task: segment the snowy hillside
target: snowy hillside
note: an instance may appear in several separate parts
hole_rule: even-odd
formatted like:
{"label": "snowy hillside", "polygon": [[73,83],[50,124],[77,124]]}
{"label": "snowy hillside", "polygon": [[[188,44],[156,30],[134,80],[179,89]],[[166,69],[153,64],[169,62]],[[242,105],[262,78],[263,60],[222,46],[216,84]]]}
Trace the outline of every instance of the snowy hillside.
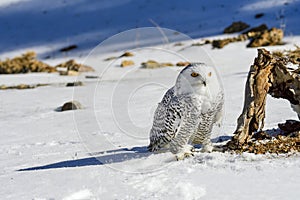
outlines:
{"label": "snowy hillside", "polygon": [[[207,38],[222,38],[230,36],[222,33],[223,29],[234,21],[243,21],[253,26],[265,23],[270,27],[274,26],[284,28],[285,32],[284,45],[267,47],[268,50],[290,49],[300,44],[300,29],[298,21],[300,16],[300,1],[294,0],[278,1],[272,0],[256,1],[193,1],[105,0],[101,1],[87,0],[64,0],[42,1],[34,0],[0,0],[0,60],[14,56],[29,50],[35,50],[42,61],[53,64],[73,58],[94,68],[96,72],[74,76],[60,76],[56,73],[52,74],[40,73],[9,75],[0,75],[0,85],[51,83],[50,85],[26,90],[0,90],[0,199],[62,199],[66,200],[85,199],[273,199],[298,199],[300,195],[298,188],[300,184],[300,164],[299,155],[257,155],[245,153],[240,155],[225,153],[197,153],[194,157],[177,162],[171,153],[153,154],[147,151],[149,133],[152,123],[154,110],[168,88],[173,86],[177,75],[182,68],[178,67],[169,67],[157,69],[143,69],[140,64],[149,60],[176,63],[180,61],[205,62],[214,67],[218,72],[222,82],[225,94],[225,114],[222,127],[214,129],[212,141],[216,144],[229,139],[236,127],[236,120],[242,110],[245,84],[248,71],[257,53],[257,48],[246,48],[247,41],[230,44],[221,49],[212,49],[211,45],[197,46],[190,46]],[[290,119],[298,119],[286,100],[268,98],[265,129],[276,128],[278,123]],[[79,101],[85,109],[58,113],[56,109],[64,103],[73,99]],[[132,52],[134,56],[106,61],[105,59],[122,55],[126,49]],[[85,85],[76,87],[64,87],[66,82],[82,81]],[[120,67],[122,60],[133,60],[135,65],[124,68]],[[78,46],[75,50],[60,53],[60,49],[73,44]],[[86,74],[98,77],[94,79],[87,79]],[[260,13],[265,15],[257,19],[253,16]],[[159,25],[162,29],[152,27]]]}
{"label": "snowy hillside", "polygon": [[[1,37],[0,54],[23,49],[32,48],[39,50],[40,56],[44,57],[56,55],[57,50],[67,45],[77,44],[81,52],[88,52],[100,42],[115,34],[132,29],[140,27],[150,27],[154,26],[153,22],[162,27],[175,30],[188,35],[193,38],[203,37],[221,34],[224,28],[234,21],[244,21],[252,26],[256,26],[266,22],[269,27],[273,26],[285,28],[286,35],[292,36],[300,33],[300,30],[297,22],[299,14],[299,1],[293,0],[277,1],[279,0],[249,1],[245,0],[241,1],[236,0],[224,1],[213,0],[211,1],[173,1],[169,0],[165,1],[134,0],[103,0],[99,1],[93,0],[55,0],[49,1],[27,0],[1,0],[0,7],[1,11],[0,26],[0,33]],[[257,19],[253,16],[260,13],[264,13],[263,17]]]}

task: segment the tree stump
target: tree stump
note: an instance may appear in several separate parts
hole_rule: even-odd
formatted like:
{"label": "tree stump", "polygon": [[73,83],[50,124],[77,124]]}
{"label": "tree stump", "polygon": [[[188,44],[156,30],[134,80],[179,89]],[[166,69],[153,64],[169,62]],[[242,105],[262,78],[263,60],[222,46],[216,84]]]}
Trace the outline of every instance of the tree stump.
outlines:
{"label": "tree stump", "polygon": [[[233,137],[227,144],[227,147],[232,150],[239,149],[250,140],[254,133],[259,130],[262,130],[264,126],[265,112],[265,107],[267,94],[270,94],[272,97],[288,99],[295,111],[300,111],[300,109],[295,109],[300,106],[300,78],[298,74],[300,64],[300,60],[288,55],[293,55],[295,51],[299,51],[299,47],[297,50],[291,52],[279,54],[271,53],[264,49],[258,49],[258,56],[255,58],[254,63],[250,68],[245,88],[244,106],[242,112],[237,121],[237,127]],[[296,65],[297,69],[289,69],[289,65]]]}

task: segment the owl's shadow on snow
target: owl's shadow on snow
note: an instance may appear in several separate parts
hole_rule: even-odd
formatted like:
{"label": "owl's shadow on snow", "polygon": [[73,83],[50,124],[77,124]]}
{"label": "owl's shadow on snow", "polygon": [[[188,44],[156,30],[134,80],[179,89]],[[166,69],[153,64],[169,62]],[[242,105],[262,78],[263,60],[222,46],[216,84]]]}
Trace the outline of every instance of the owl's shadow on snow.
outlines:
{"label": "owl's shadow on snow", "polygon": [[[87,166],[104,165],[116,163],[119,163],[131,160],[143,158],[147,157],[153,154],[153,153],[148,151],[147,146],[142,146],[138,147],[128,148],[123,148],[105,151],[99,152],[89,153],[90,156],[85,158],[75,159],[62,161],[45,165],[32,167],[28,168],[24,168],[16,171],[28,171],[43,170],[52,169],[65,168],[82,167]],[[230,139],[232,137],[228,136],[222,136],[212,139],[212,142],[215,143],[223,142]]]}
{"label": "owl's shadow on snow", "polygon": [[103,165],[123,162],[126,161],[150,156],[152,153],[147,150],[147,146],[142,146],[140,147],[126,148],[122,148],[118,149],[99,152],[89,153],[90,156],[85,158],[75,159],[58,162],[45,165],[27,168],[16,170],[19,171],[26,171],[41,170],[52,169],[63,168],[82,167],[86,166]]}

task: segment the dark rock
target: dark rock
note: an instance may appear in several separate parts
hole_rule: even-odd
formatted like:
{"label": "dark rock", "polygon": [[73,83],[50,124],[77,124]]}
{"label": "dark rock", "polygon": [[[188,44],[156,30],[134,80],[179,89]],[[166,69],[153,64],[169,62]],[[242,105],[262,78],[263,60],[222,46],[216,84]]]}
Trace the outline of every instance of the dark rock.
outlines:
{"label": "dark rock", "polygon": [[261,131],[257,132],[251,137],[257,140],[271,139],[271,136],[267,133],[264,131]]}
{"label": "dark rock", "polygon": [[264,13],[259,13],[255,15],[255,18],[258,19],[264,16]]}
{"label": "dark rock", "polygon": [[242,31],[248,28],[249,26],[249,25],[243,22],[239,21],[238,22],[234,22],[229,26],[225,28],[223,32],[226,33],[234,33]]}
{"label": "dark rock", "polygon": [[119,57],[130,57],[134,56],[134,54],[130,52],[126,52],[124,53]]}
{"label": "dark rock", "polygon": [[99,76],[91,75],[86,75],[85,78],[88,79],[96,79],[101,78]]}
{"label": "dark rock", "polygon": [[284,123],[278,124],[278,127],[282,130],[287,133],[295,132],[296,131],[300,131],[300,121],[292,120],[286,120],[286,122]]}
{"label": "dark rock", "polygon": [[73,110],[81,109],[83,108],[81,104],[77,101],[69,101],[71,102],[67,102],[62,106],[60,111],[64,111]]}
{"label": "dark rock", "polygon": [[226,45],[232,42],[232,39],[230,38],[226,39],[218,40],[213,40],[212,45],[214,48],[222,48]]}
{"label": "dark rock", "polygon": [[66,84],[66,87],[70,87],[79,86],[83,86],[83,83],[81,81],[77,81],[75,82],[70,82]]}
{"label": "dark rock", "polygon": [[260,34],[265,31],[269,29],[268,28],[266,24],[261,24],[261,25],[254,27],[242,33],[242,34],[246,34],[250,37],[253,37],[253,34],[258,34],[256,33]]}
{"label": "dark rock", "polygon": [[65,47],[60,49],[59,51],[62,52],[67,52],[75,49],[79,47],[76,45],[69,45],[71,46],[67,46]]}

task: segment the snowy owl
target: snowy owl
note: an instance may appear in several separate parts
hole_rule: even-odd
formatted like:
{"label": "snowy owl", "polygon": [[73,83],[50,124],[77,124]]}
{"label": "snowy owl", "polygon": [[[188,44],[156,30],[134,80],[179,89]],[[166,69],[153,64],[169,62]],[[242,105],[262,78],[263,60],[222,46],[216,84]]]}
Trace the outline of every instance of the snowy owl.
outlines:
{"label": "snowy owl", "polygon": [[169,150],[176,155],[177,160],[181,160],[193,154],[193,144],[202,144],[201,152],[211,152],[213,148],[210,138],[211,132],[214,124],[220,122],[222,117],[223,101],[223,93],[221,89],[214,95],[212,93],[209,86],[213,82],[212,76],[217,76],[211,72],[207,74],[203,72],[204,64],[190,64],[181,71],[178,76],[175,85],[167,91],[162,100],[159,104],[154,114],[154,118],[153,125],[150,132],[150,144],[147,148],[151,151]]}

